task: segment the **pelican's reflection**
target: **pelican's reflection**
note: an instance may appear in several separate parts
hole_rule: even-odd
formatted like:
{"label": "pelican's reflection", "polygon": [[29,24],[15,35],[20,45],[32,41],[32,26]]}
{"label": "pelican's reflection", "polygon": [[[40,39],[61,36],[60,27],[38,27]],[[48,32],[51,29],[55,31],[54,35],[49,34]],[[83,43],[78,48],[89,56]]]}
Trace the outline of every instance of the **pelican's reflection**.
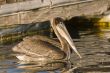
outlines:
{"label": "pelican's reflection", "polygon": [[[28,62],[30,63],[26,62],[21,61],[17,62],[19,63],[17,67],[19,69],[27,70],[29,73],[70,73],[73,72],[71,71],[75,69],[70,67],[73,67],[70,65],[73,65],[69,62],[56,62],[50,63],[43,65],[45,64],[41,65],[43,64],[38,64],[34,62]],[[75,68],[76,68],[76,67],[75,66]],[[71,69],[70,70],[70,68],[71,68]]]}

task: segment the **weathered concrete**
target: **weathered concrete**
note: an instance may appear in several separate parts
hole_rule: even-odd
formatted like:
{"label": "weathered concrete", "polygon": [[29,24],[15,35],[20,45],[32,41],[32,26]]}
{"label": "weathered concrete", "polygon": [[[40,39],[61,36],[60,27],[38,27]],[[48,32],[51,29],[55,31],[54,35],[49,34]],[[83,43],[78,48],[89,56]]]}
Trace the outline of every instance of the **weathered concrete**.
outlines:
{"label": "weathered concrete", "polygon": [[45,7],[38,9],[36,9],[28,11],[24,11],[10,14],[6,15],[8,14],[2,15],[0,17],[0,26],[5,25],[20,24],[25,24],[34,22],[45,21],[50,19],[50,18],[58,16],[61,17],[65,19],[69,19],[75,16],[86,16],[90,15],[91,16],[98,15],[102,14],[108,10],[110,6],[110,1],[108,0],[94,0],[93,2],[81,3],[77,3],[72,5],[68,5],[59,7],[58,5],[54,5],[53,8]]}

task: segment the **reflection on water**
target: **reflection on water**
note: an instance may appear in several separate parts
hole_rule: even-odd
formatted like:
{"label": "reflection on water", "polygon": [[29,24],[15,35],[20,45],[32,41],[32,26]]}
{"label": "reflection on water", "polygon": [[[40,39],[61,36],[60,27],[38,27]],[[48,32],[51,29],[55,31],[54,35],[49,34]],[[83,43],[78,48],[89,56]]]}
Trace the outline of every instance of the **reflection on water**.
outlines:
{"label": "reflection on water", "polygon": [[[93,28],[88,31],[88,30],[81,31],[83,30],[81,30],[78,32],[80,36],[81,37],[77,36],[78,38],[75,37],[74,41],[76,46],[81,54],[83,58],[81,59],[79,59],[75,53],[74,55],[74,51],[72,55],[71,54],[71,58],[70,62],[56,62],[49,64],[51,63],[42,66],[38,66],[37,64],[33,62],[31,63],[21,62],[15,57],[13,51],[12,53],[11,48],[15,45],[17,44],[13,43],[10,45],[0,45],[0,73],[103,73],[110,72],[110,41],[107,40],[110,39],[110,28],[102,29],[103,28],[98,28],[99,31],[98,32],[94,32],[94,30],[98,30],[94,28]],[[105,27],[104,24],[103,26]],[[107,25],[106,27],[108,27]],[[69,26],[68,28],[70,28]],[[73,34],[72,32],[71,34]]]}

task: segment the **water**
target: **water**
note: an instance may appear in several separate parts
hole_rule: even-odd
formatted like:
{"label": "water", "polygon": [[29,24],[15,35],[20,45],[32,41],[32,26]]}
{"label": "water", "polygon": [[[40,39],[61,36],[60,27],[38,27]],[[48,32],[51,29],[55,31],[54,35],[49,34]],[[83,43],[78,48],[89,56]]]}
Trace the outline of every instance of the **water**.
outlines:
{"label": "water", "polygon": [[[81,60],[73,51],[73,54],[71,56],[71,61],[69,62],[54,63],[46,65],[42,67],[43,66],[39,66],[35,63],[29,63],[21,62],[16,58],[11,50],[11,49],[15,44],[14,43],[10,45],[0,46],[0,73],[110,73],[110,44],[108,35],[106,38],[105,34],[110,35],[110,31],[107,31],[95,33],[92,31],[80,31],[79,34],[80,34],[80,38],[78,39],[74,39],[75,44],[81,54],[83,58]],[[102,35],[99,35],[100,34]]]}

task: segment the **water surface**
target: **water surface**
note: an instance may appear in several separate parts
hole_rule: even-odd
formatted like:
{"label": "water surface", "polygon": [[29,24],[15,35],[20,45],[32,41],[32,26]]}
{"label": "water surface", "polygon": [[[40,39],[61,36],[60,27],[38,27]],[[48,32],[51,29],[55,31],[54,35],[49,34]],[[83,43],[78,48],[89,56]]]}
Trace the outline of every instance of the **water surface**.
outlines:
{"label": "water surface", "polygon": [[110,71],[110,44],[109,37],[104,36],[107,35],[105,34],[110,35],[110,31],[104,31],[96,33],[91,30],[92,31],[80,31],[79,33],[80,37],[81,38],[73,39],[75,43],[76,46],[81,54],[83,58],[81,60],[73,51],[73,54],[71,56],[71,61],[66,63],[61,62],[60,64],[59,62],[57,63],[50,64],[48,65],[43,66],[45,67],[37,66],[36,63],[25,63],[21,62],[16,58],[11,50],[11,48],[15,45],[17,45],[14,43],[10,45],[1,45],[0,48],[0,73],[109,73]]}

